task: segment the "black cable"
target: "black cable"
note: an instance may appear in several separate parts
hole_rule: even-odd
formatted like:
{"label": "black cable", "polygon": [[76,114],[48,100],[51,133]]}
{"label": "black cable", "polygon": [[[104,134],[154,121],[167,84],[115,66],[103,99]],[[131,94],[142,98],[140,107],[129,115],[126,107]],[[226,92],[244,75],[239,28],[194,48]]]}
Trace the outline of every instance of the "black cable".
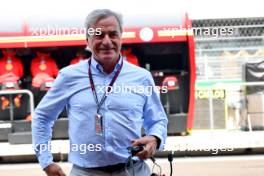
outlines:
{"label": "black cable", "polygon": [[173,156],[171,152],[168,156],[168,160],[170,163],[170,176],[172,176],[173,170],[172,164],[173,158]]}
{"label": "black cable", "polygon": [[128,168],[132,168],[132,175],[135,176],[134,163],[133,162],[132,155],[130,155],[127,159],[125,166],[125,170],[127,175],[130,176],[131,176],[128,170]]}
{"label": "black cable", "polygon": [[135,176],[135,172],[134,165],[132,158],[132,154],[131,156],[130,163],[130,167],[132,167],[132,170],[133,176]]}
{"label": "black cable", "polygon": [[[143,150],[144,150],[144,146],[145,145],[141,144],[137,146],[128,147],[127,150],[128,148],[128,153],[130,154],[127,160],[125,167],[126,173],[130,176],[130,175],[128,171],[128,164],[130,164],[130,166],[132,169],[132,175],[135,176],[135,173],[133,160],[132,158],[139,152]],[[153,170],[156,165],[159,169],[159,175],[155,173],[150,174],[152,175],[150,176],[161,176],[162,170],[161,166],[156,163],[156,159],[154,157],[150,157],[151,161],[152,159],[153,164],[152,173],[153,171]],[[171,160],[172,162],[172,154],[171,157],[169,154],[168,158],[170,157],[169,161]],[[171,165],[171,176],[172,176],[172,163],[170,163]]]}
{"label": "black cable", "polygon": [[127,167],[128,163],[130,164],[130,168],[132,168],[132,175],[135,176],[135,171],[134,167],[133,158],[137,153],[143,150],[144,150],[144,146],[145,145],[141,144],[137,146],[132,146],[127,148],[128,152],[130,155],[127,160],[126,166],[126,170],[127,174],[131,175],[128,173],[128,171]]}
{"label": "black cable", "polygon": [[153,156],[149,158],[151,159],[151,160],[154,164],[156,161],[156,160]]}
{"label": "black cable", "polygon": [[[156,163],[156,159],[154,157],[150,157],[151,161],[153,162],[152,172],[151,176],[161,176],[162,170],[161,166],[160,165]],[[154,167],[157,166],[158,168],[159,174],[157,174],[153,172],[154,171]]]}

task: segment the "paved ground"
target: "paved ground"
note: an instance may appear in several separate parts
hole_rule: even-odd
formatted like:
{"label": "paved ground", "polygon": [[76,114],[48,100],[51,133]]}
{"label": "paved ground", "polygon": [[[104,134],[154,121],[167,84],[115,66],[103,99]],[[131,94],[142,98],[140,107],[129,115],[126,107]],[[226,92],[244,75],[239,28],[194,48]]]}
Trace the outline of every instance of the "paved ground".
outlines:
{"label": "paved ground", "polygon": [[[264,155],[258,155],[254,156],[232,156],[210,157],[193,157],[179,158],[175,158],[173,164],[174,173],[173,176],[263,176],[264,170]],[[0,164],[0,170],[1,176],[44,176],[45,174],[41,170],[37,164]],[[163,169],[163,173],[167,176],[169,175],[169,166],[167,160],[163,159],[158,159],[157,162],[161,165]],[[69,172],[71,165],[67,163],[58,163],[62,166],[66,173],[70,173]]]}
{"label": "paved ground", "polygon": [[[219,131],[215,130],[216,131],[205,130],[207,131],[194,131],[191,135],[187,136],[168,136],[165,147],[165,151],[174,151],[178,155],[191,155],[197,151],[201,153],[215,154],[219,154],[223,151],[227,151],[226,153],[230,154],[237,149],[242,150],[248,148],[250,148],[264,151],[264,131],[247,132],[237,131],[227,131],[223,130]],[[31,155],[35,154],[33,149],[32,144],[27,144],[11,145],[6,142],[0,142],[0,156],[3,157],[8,156]],[[67,154],[69,150],[68,140],[55,140],[51,142],[52,149],[52,153],[56,154]]]}
{"label": "paved ground", "polygon": [[[252,148],[254,153],[256,151],[263,154],[264,148],[264,131],[257,132],[223,131],[195,131],[189,136],[168,137],[166,142],[165,151],[174,151],[177,157],[173,163],[174,172],[173,176],[263,176],[264,170],[264,155],[258,155],[254,156],[250,155],[244,156],[217,156],[223,149],[228,152],[223,153],[225,154],[232,154],[236,153],[234,149],[239,149],[241,154],[243,152],[248,148]],[[32,159],[35,155],[31,144],[11,145],[5,142],[6,143],[0,143],[0,160],[7,161],[18,161],[18,157],[22,161],[33,161]],[[0,176],[45,176],[44,172],[40,169],[39,165],[35,163],[36,164],[0,164]],[[52,153],[57,155],[57,157],[65,157],[60,154],[66,154],[68,151],[68,140],[57,140],[52,142]],[[158,163],[162,166],[163,172],[167,176],[169,175],[169,165],[167,160],[163,159],[158,159]],[[67,163],[60,163],[66,173],[69,173],[71,165]],[[205,154],[210,156],[207,157],[189,157],[195,155],[198,151],[198,155]],[[190,156],[188,157],[179,157],[181,156]],[[149,163],[150,167],[152,167],[150,161]]]}

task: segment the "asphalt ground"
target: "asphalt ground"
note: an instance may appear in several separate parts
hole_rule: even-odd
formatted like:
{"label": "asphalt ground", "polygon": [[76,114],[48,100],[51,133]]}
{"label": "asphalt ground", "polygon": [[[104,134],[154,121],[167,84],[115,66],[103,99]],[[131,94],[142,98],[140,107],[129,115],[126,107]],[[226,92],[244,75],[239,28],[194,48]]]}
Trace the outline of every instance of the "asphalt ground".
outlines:
{"label": "asphalt ground", "polygon": [[[251,155],[247,156],[222,156],[200,157],[186,157],[174,158],[173,163],[173,176],[263,176],[264,170],[264,155]],[[42,171],[37,163],[32,164],[0,164],[0,170],[1,176],[45,176],[45,173]],[[170,172],[168,160],[164,159],[157,159],[157,163],[162,167],[162,173],[168,176]],[[58,163],[68,175],[71,168],[71,164],[67,163]],[[147,161],[151,169],[152,167],[151,161]],[[154,171],[158,172],[157,167],[155,167]]]}

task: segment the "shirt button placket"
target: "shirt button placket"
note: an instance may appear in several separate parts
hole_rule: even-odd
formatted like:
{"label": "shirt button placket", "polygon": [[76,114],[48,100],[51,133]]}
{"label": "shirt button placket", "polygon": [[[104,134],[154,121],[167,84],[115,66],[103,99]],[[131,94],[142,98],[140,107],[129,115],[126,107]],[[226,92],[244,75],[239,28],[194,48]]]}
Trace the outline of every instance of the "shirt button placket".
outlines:
{"label": "shirt button placket", "polygon": [[[106,151],[111,152],[113,151],[113,148],[111,146],[111,130],[109,125],[109,121],[108,112],[107,107],[106,109],[109,100],[108,99],[107,97],[105,101],[103,104],[103,108],[105,111],[105,115],[104,119],[105,123],[104,125],[105,129],[105,137]],[[107,89],[107,85],[108,86],[111,80],[109,75],[107,75],[104,80],[104,91],[108,90]]]}

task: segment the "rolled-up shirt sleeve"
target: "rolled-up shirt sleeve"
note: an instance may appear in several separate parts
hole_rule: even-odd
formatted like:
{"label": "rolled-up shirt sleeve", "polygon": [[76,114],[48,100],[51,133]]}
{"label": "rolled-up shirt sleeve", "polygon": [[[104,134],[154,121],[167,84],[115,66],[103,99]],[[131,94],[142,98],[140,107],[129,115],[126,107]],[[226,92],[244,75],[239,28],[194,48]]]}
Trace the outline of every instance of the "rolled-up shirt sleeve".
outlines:
{"label": "rolled-up shirt sleeve", "polygon": [[53,163],[53,157],[52,157],[50,141],[52,136],[52,129],[54,122],[58,117],[59,114],[63,109],[67,102],[68,93],[67,92],[68,89],[66,81],[67,81],[66,76],[60,72],[58,76],[55,80],[51,88],[43,98],[35,110],[33,115],[32,124],[32,134],[33,146],[40,165],[43,169],[52,163]]}
{"label": "rolled-up shirt sleeve", "polygon": [[150,136],[151,135],[158,137],[160,139],[160,143],[159,150],[163,150],[164,148],[165,142],[167,135],[167,128],[168,120],[165,112],[160,100],[159,96],[158,91],[155,87],[155,84],[153,79],[150,73],[149,73],[144,83],[146,87],[147,86],[152,88],[146,90],[151,90],[153,91],[147,93],[146,96],[146,101],[144,107],[144,113],[143,115],[144,121],[143,125],[146,135]]}

